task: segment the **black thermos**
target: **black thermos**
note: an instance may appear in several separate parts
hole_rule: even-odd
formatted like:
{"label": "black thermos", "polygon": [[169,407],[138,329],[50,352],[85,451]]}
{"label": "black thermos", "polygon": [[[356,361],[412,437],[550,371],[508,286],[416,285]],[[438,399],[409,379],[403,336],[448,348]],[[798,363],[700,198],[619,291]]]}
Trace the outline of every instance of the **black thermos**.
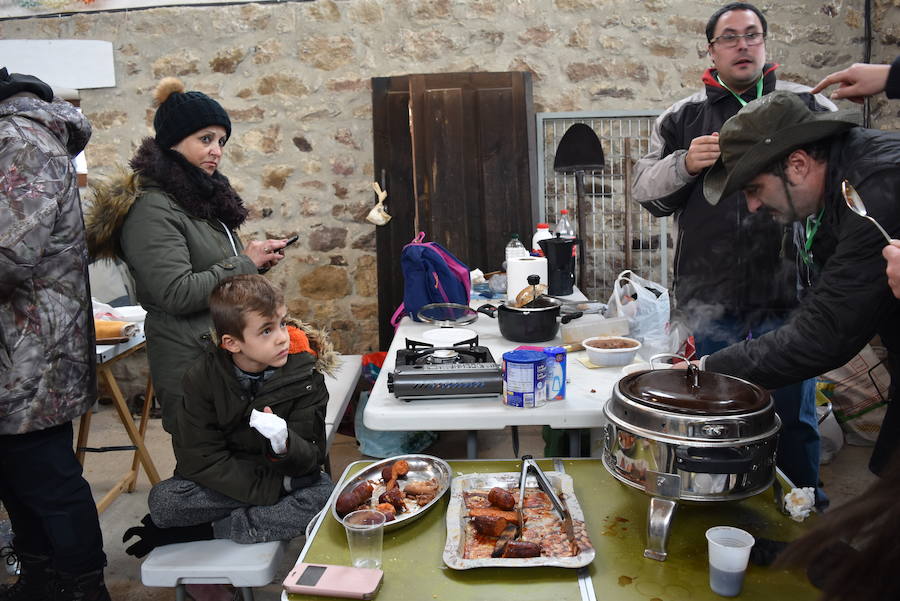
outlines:
{"label": "black thermos", "polygon": [[547,259],[548,267],[548,294],[555,296],[564,296],[572,294],[575,278],[574,274],[575,266],[574,246],[581,241],[571,238],[562,238],[557,233],[557,237],[541,240],[539,244]]}

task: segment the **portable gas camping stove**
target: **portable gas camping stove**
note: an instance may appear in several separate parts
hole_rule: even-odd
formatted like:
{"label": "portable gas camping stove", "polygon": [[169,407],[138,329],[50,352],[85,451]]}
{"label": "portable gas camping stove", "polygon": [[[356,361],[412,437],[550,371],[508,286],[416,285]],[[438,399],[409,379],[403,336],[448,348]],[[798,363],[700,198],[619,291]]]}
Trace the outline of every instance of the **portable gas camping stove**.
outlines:
{"label": "portable gas camping stove", "polygon": [[406,401],[451,398],[462,398],[492,396],[502,393],[502,378],[500,365],[496,363],[488,348],[478,345],[477,336],[470,340],[451,346],[435,346],[407,339],[405,349],[398,350],[395,370],[388,374],[387,388],[398,398]]}

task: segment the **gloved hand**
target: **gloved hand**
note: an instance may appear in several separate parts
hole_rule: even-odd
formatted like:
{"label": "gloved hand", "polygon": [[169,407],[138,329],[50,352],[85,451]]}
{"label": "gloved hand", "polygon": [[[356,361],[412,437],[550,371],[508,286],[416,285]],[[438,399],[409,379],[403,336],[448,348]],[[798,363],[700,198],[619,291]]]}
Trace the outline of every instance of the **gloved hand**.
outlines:
{"label": "gloved hand", "polygon": [[141,537],[137,542],[126,548],[126,553],[139,558],[143,557],[156,547],[170,544],[200,540],[210,540],[214,538],[212,523],[205,523],[192,526],[165,528],[159,528],[153,522],[151,517],[148,513],[141,520],[142,526],[132,527],[125,531],[121,542],[125,543],[134,536]]}
{"label": "gloved hand", "polygon": [[263,412],[253,409],[250,416],[249,425],[258,431],[269,440],[274,453],[281,455],[287,452],[287,442],[288,434],[286,420],[271,412],[271,408],[267,407],[265,412]]}

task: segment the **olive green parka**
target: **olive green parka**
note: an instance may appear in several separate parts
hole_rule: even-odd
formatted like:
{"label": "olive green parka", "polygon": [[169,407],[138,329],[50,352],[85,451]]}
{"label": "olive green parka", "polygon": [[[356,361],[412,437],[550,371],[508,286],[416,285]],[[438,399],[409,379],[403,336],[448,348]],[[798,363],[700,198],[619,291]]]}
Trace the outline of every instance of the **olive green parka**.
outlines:
{"label": "olive green parka", "polygon": [[141,145],[131,162],[133,171],[122,174],[112,182],[94,187],[93,203],[85,215],[88,248],[93,258],[119,257],[127,264],[134,283],[138,302],[147,310],[145,329],[149,364],[156,394],[161,406],[164,428],[172,434],[175,423],[175,410],[183,394],[182,379],[186,369],[201,356],[210,339],[211,322],[207,298],[216,284],[228,276],[258,273],[257,267],[249,257],[241,253],[243,246],[235,231],[247,215],[242,202],[224,177],[217,173],[210,177],[186,161],[177,152],[160,148],[151,137]]}

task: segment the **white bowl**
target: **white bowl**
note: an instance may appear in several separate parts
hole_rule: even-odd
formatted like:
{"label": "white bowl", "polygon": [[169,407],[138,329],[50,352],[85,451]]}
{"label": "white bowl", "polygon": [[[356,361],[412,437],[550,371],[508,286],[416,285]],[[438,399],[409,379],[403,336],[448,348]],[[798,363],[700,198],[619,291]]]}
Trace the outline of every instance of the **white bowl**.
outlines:
{"label": "white bowl", "polygon": [[[600,367],[621,366],[626,365],[632,362],[641,346],[640,342],[634,339],[620,336],[600,336],[584,339],[582,343],[588,355],[590,362]],[[630,346],[622,348],[602,348],[593,345],[613,345],[629,344]]]}

